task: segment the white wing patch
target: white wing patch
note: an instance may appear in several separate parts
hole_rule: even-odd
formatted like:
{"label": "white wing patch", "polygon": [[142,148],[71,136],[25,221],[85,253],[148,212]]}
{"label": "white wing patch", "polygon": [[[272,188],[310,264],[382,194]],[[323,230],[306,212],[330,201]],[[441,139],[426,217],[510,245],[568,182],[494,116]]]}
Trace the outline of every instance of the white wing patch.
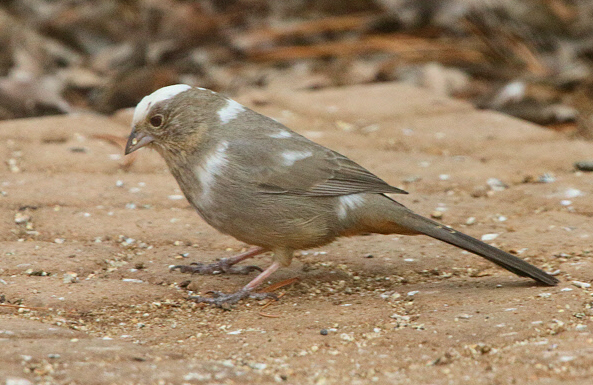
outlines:
{"label": "white wing patch", "polygon": [[232,99],[228,99],[227,104],[223,107],[217,112],[222,124],[226,124],[237,117],[241,112],[245,111],[245,107]]}
{"label": "white wing patch", "polygon": [[283,160],[283,164],[286,166],[292,166],[295,162],[312,156],[313,155],[311,151],[285,151],[281,153],[281,156]]}
{"label": "white wing patch", "polygon": [[365,201],[362,195],[352,194],[350,195],[339,196],[339,204],[337,210],[337,212],[339,219],[343,220],[347,218],[348,212],[349,210],[353,210],[360,207],[364,204]]}
{"label": "white wing patch", "polygon": [[204,203],[208,203],[212,200],[210,196],[212,188],[216,181],[217,176],[221,174],[228,161],[226,150],[228,149],[229,143],[224,141],[218,145],[216,149],[206,156],[204,162],[197,166],[195,171],[202,187],[201,199]]}
{"label": "white wing patch", "polygon": [[268,135],[272,138],[276,138],[280,139],[293,137],[292,136],[292,135],[289,131],[283,130],[282,130],[275,133]]}
{"label": "white wing patch", "polygon": [[143,98],[138,104],[135,109],[133,117],[133,121],[132,125],[134,126],[141,121],[145,119],[150,110],[153,105],[162,101],[170,99],[174,97],[180,93],[191,89],[191,86],[184,84],[177,84],[175,85],[167,86],[159,89],[155,91],[151,94]]}

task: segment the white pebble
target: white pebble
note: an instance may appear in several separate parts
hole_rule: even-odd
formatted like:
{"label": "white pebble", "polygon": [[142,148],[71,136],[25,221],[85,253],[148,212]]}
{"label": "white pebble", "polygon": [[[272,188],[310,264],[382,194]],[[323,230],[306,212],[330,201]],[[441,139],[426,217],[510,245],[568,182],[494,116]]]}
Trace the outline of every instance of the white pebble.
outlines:
{"label": "white pebble", "polygon": [[490,233],[488,234],[484,234],[481,238],[482,241],[490,241],[495,239],[500,235],[495,233]]}
{"label": "white pebble", "polygon": [[258,370],[263,370],[267,368],[267,364],[263,363],[252,363],[247,365],[253,369]]}
{"label": "white pebble", "polygon": [[8,377],[5,381],[5,385],[32,385],[32,382],[24,378]]}
{"label": "white pebble", "polygon": [[168,195],[168,199],[173,200],[181,200],[185,197],[182,195]]}
{"label": "white pebble", "polygon": [[486,183],[487,183],[490,188],[494,191],[502,191],[508,188],[508,186],[503,182],[499,179],[495,178],[489,178]]}
{"label": "white pebble", "polygon": [[579,197],[584,195],[585,194],[581,191],[577,189],[573,188],[568,188],[564,193],[565,198],[574,198]]}
{"label": "white pebble", "polygon": [[212,374],[210,373],[189,373],[184,376],[184,380],[187,381],[195,380],[200,381],[208,381],[212,379]]}
{"label": "white pebble", "polygon": [[590,288],[591,286],[591,284],[589,283],[578,281],[574,280],[576,281],[572,281],[572,284],[577,287],[584,289]]}

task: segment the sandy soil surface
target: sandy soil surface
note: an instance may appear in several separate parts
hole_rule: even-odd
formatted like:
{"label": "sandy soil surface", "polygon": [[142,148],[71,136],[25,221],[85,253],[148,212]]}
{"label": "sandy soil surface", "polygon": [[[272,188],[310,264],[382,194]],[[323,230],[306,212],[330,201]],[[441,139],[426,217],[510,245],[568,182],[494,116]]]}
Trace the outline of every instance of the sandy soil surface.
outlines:
{"label": "sandy soil surface", "polygon": [[[157,153],[142,149],[127,171],[122,170],[122,150],[103,135],[127,136],[130,112],[107,118],[87,114],[1,122],[0,154],[4,164],[0,179],[0,299],[0,377],[6,384],[49,383],[107,384],[248,383],[320,384],[369,383],[424,384],[590,384],[593,377],[593,261],[592,256],[593,174],[574,172],[573,162],[593,157],[593,146],[496,113],[475,110],[465,103],[443,99],[401,84],[378,84],[320,91],[244,94],[237,100],[275,118],[308,137],[353,158],[389,182],[410,192],[397,200],[420,213],[442,215],[441,221],[478,238],[490,233],[490,243],[514,253],[550,272],[557,272],[562,282],[558,287],[542,287],[500,269],[480,258],[426,237],[370,236],[343,239],[319,249],[304,251],[291,266],[272,276],[271,284],[298,276],[298,282],[276,291],[285,295],[277,302],[241,302],[230,312],[185,301],[188,291],[237,290],[252,276],[190,276],[168,271],[168,265],[213,260],[244,250],[247,246],[212,229],[191,210]],[[269,255],[255,258],[256,265],[267,267]]]}

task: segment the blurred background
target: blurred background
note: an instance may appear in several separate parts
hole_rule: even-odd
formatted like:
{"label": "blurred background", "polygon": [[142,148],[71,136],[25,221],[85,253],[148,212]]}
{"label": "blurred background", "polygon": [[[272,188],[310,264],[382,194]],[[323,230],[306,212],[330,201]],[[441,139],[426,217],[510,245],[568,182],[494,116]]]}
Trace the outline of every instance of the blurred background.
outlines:
{"label": "blurred background", "polygon": [[0,120],[81,111],[94,111],[107,114],[135,105],[143,96],[162,86],[181,82],[208,88],[231,95],[248,90],[281,88],[314,89],[376,82],[401,81],[428,88],[437,93],[467,100],[478,107],[498,110],[576,136],[593,139],[593,1],[583,0],[216,0],[193,1],[172,0],[3,0],[0,4]]}

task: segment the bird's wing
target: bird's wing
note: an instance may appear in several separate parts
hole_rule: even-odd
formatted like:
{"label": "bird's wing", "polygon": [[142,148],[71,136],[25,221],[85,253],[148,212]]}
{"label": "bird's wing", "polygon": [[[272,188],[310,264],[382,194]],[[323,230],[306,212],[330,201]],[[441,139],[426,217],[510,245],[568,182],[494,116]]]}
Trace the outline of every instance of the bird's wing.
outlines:
{"label": "bird's wing", "polygon": [[[258,189],[261,193],[274,194],[284,194],[308,196],[339,196],[360,193],[392,193],[407,194],[406,192],[390,185],[355,162],[340,154],[315,143],[305,140],[287,140],[280,152],[267,151],[265,146],[261,147],[266,153],[262,154],[264,159],[253,176]],[[267,149],[274,149],[273,145]]]}

